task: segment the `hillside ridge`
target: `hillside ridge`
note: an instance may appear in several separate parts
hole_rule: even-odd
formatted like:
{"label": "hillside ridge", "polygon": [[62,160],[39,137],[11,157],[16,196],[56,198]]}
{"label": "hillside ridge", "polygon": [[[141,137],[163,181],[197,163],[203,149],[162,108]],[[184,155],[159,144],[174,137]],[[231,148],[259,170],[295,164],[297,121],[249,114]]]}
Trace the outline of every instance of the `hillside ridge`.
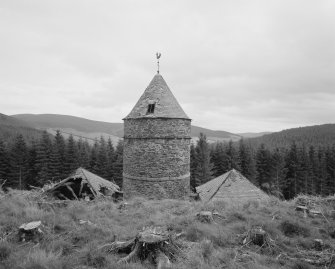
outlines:
{"label": "hillside ridge", "polygon": [[[88,137],[90,133],[101,133],[108,134],[122,138],[123,136],[123,123],[113,123],[101,121],[97,121],[79,117],[66,115],[52,114],[17,114],[12,116],[14,118],[25,121],[32,125],[36,128],[43,129],[71,129],[76,130],[82,134],[86,132]],[[225,131],[216,130],[212,130],[196,126],[192,126],[191,133],[191,137],[198,137],[200,132],[205,133],[207,137],[211,140],[216,141],[230,141],[228,140],[238,141],[242,136]]]}

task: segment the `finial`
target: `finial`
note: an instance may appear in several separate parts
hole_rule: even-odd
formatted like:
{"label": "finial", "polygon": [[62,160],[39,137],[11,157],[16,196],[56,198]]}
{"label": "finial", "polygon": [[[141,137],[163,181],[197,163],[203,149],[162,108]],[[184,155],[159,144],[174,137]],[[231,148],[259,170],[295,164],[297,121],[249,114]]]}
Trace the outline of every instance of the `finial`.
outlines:
{"label": "finial", "polygon": [[157,52],[156,54],[157,62],[158,69],[157,70],[158,75],[159,73],[159,60],[161,56],[161,53]]}

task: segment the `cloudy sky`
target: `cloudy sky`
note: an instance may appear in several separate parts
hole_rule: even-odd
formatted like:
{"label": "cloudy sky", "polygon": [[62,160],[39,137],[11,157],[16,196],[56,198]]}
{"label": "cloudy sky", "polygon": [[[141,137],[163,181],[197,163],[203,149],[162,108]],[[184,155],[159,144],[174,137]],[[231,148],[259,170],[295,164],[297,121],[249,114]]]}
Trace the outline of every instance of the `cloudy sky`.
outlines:
{"label": "cloudy sky", "polygon": [[190,0],[148,1],[108,0],[104,1],[64,0],[0,0],[0,112],[8,115],[24,113],[51,113],[72,115],[100,121],[119,122],[128,114],[156,72],[155,51],[162,52],[161,73],[185,111],[193,120],[194,125],[233,132],[276,131],[293,127],[335,122],[335,0],[296,0],[232,1],[217,0],[206,1]]}

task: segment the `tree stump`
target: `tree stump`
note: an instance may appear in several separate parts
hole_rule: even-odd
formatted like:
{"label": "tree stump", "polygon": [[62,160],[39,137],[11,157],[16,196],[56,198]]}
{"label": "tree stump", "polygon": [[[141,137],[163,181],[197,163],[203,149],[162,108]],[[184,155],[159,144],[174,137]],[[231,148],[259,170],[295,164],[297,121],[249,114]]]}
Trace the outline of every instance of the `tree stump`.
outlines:
{"label": "tree stump", "polygon": [[19,227],[18,235],[19,237],[19,241],[23,242],[28,241],[39,241],[42,237],[43,233],[41,229],[40,228],[42,224],[41,221],[36,221],[32,222],[23,224]]}
{"label": "tree stump", "polygon": [[174,244],[172,240],[172,236],[167,230],[160,227],[147,227],[137,234],[135,238],[123,242],[119,241],[114,242],[107,247],[109,247],[108,251],[112,252],[123,253],[129,254],[118,261],[119,264],[123,263],[127,263],[131,261],[142,260],[142,261],[147,259],[151,262],[157,265],[157,268],[166,268],[170,266],[170,255],[177,251],[177,248],[174,248]]}
{"label": "tree stump", "polygon": [[314,249],[318,251],[322,251],[323,249],[324,244],[322,239],[314,239]]}
{"label": "tree stump", "polygon": [[265,244],[266,240],[266,232],[261,228],[263,227],[255,227],[251,229],[250,234],[250,239],[254,245],[263,246]]}
{"label": "tree stump", "polygon": [[202,211],[198,213],[197,212],[196,216],[199,221],[205,223],[210,223],[214,222],[213,215],[214,214],[210,211]]}

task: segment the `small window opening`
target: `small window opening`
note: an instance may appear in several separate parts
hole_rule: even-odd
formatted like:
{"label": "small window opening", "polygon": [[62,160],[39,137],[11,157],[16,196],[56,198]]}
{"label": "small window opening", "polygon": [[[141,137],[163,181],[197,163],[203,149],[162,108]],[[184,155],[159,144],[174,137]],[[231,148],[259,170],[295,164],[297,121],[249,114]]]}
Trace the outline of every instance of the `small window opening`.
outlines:
{"label": "small window opening", "polygon": [[149,104],[148,107],[147,114],[151,114],[154,113],[155,105],[156,104]]}

